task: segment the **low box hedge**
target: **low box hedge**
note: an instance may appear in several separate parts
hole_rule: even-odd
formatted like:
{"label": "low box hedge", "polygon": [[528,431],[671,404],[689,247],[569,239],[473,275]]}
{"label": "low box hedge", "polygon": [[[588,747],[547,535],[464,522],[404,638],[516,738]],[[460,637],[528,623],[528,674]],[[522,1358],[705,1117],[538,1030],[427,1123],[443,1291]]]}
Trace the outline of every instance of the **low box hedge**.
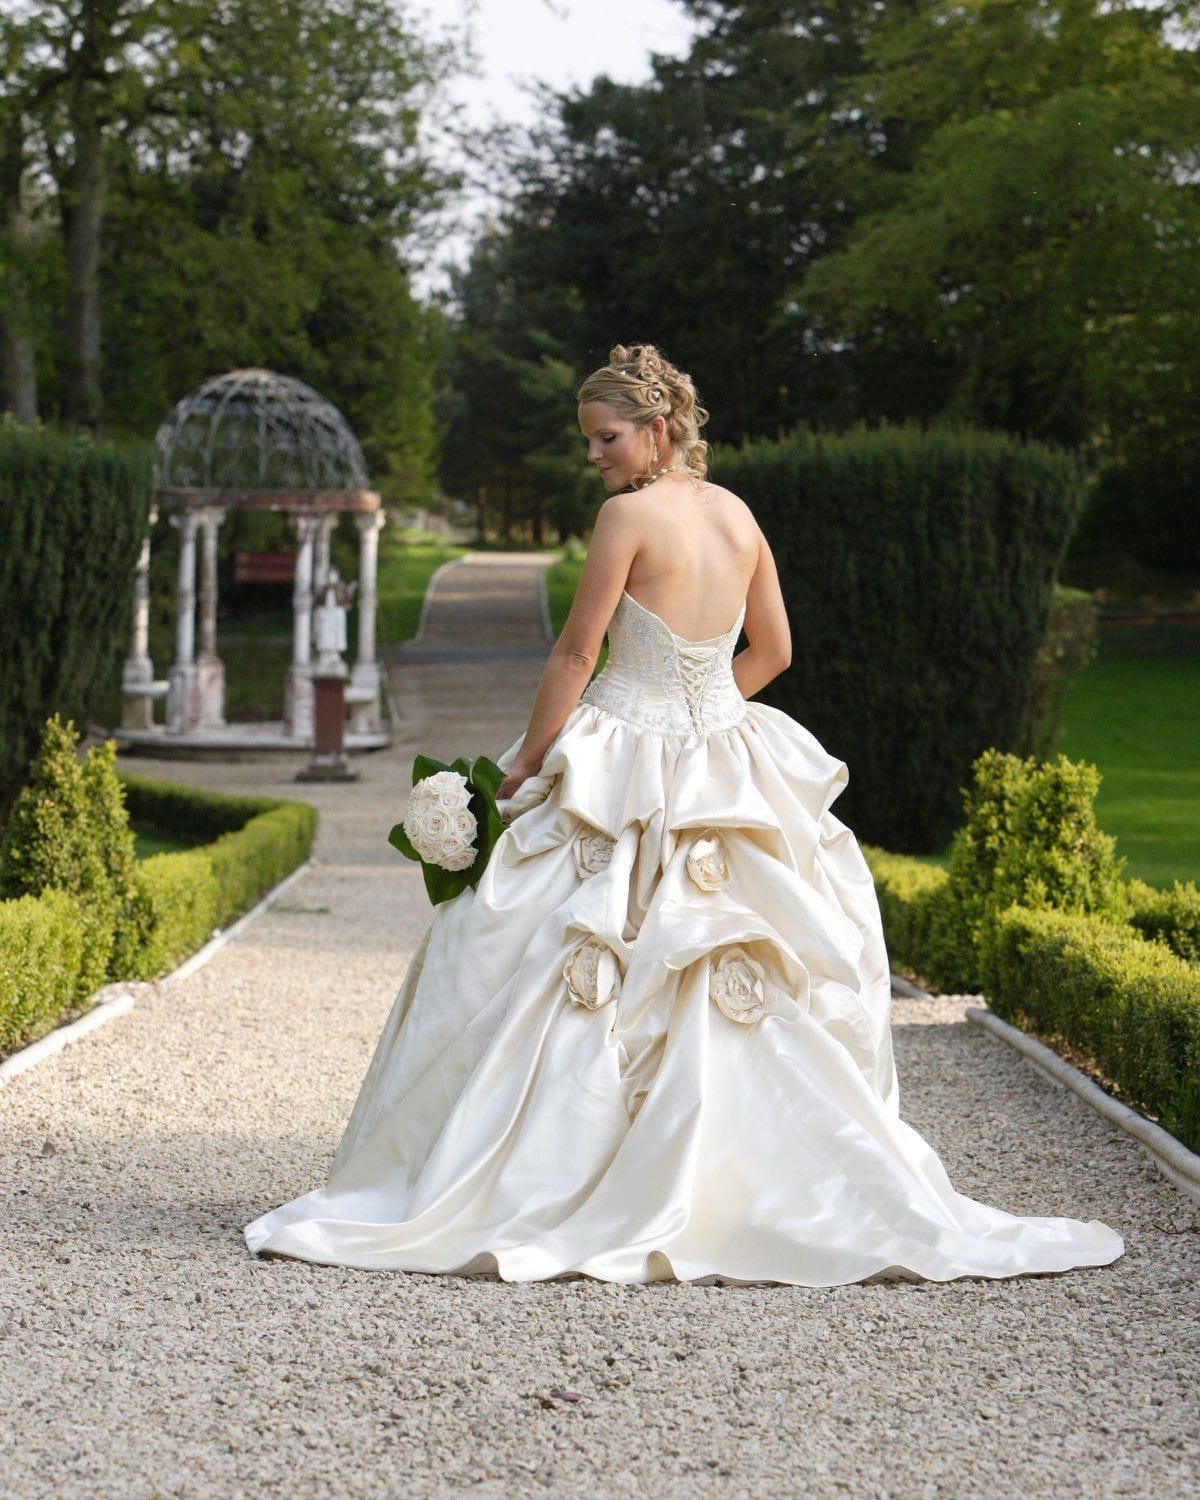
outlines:
{"label": "low box hedge", "polygon": [[894,965],[905,967],[941,990],[958,988],[955,973],[964,971],[954,963],[953,947],[946,953],[946,916],[949,910],[949,876],[946,870],[911,856],[896,854],[866,843],[860,845],[874,879],[888,951]]}
{"label": "low box hedge", "polygon": [[940,991],[971,990],[963,975],[987,974],[986,995],[992,1009],[1007,1021],[1061,1049],[1064,1043],[1084,1054],[1134,1107],[1155,1118],[1190,1149],[1200,1150],[1200,964],[1190,957],[1197,952],[1197,891],[1190,882],[1162,892],[1139,881],[1129,882],[1133,914],[1127,924],[1100,915],[1029,909],[1016,904],[993,914],[982,926],[980,947],[957,918],[948,872],[917,859],[862,845],[876,885],[887,947],[893,966],[906,968]]}
{"label": "low box hedge", "polygon": [[1200,1150],[1200,967],[1187,962],[1158,941],[1147,940],[1134,930],[1091,916],[1029,910],[1015,905],[998,914],[987,935],[988,965],[994,979],[988,996],[992,1009],[1006,1020],[1053,1043],[1062,1040],[1079,1049],[1119,1088],[1128,1104],[1150,1115],[1191,1150]]}
{"label": "low box hedge", "polygon": [[0,1055],[36,1040],[52,1028],[64,1011],[79,1000],[84,963],[85,924],[72,897],[61,891],[49,890],[39,896],[25,896],[0,902]]}
{"label": "low box hedge", "polygon": [[131,978],[152,979],[204,943],[208,937],[254,905],[262,896],[309,856],[316,827],[316,811],[306,803],[223,794],[121,773],[130,820],[154,833],[178,838],[198,828],[217,835],[212,841],[191,850],[155,855],[139,863],[135,875],[137,894],[132,919],[136,929],[131,948],[135,956]]}
{"label": "low box hedge", "polygon": [[1132,908],[1129,921],[1143,936],[1164,942],[1176,955],[1194,963],[1200,963],[1200,890],[1195,883],[1176,880],[1170,889],[1157,888],[1139,879],[1131,879],[1129,885]]}
{"label": "low box hedge", "polygon": [[[120,773],[131,821],[171,837],[207,837],[210,841],[188,850],[152,856],[135,867],[133,901],[119,913],[116,949],[122,956],[122,970],[114,979],[151,980],[166,972],[249,908],[310,855],[316,827],[316,809],[299,802],[228,795]],[[83,922],[77,898],[49,888],[41,894],[0,902],[0,1053],[13,1051],[48,1031],[68,1007],[85,1003],[93,991],[85,962]]]}

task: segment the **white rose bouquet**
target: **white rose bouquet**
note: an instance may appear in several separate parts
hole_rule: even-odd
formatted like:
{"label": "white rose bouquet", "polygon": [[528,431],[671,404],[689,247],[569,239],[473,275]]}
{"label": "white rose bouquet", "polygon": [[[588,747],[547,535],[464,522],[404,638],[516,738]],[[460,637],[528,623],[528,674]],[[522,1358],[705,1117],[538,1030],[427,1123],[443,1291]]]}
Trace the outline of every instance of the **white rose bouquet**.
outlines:
{"label": "white rose bouquet", "polygon": [[436,905],[477,884],[504,827],[495,794],[506,773],[491,759],[480,755],[472,763],[462,756],[450,766],[422,754],[414,759],[412,789],[403,820],[391,829],[387,841],[407,857],[420,862],[431,904]]}

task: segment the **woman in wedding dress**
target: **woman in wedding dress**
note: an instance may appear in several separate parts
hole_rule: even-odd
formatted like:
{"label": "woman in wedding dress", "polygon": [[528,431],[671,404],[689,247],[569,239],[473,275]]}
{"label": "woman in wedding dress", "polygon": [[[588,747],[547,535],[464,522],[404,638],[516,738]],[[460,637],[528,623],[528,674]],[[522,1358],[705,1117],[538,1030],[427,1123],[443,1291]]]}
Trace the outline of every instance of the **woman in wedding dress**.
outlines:
{"label": "woman in wedding dress", "polygon": [[[706,479],[703,411],[690,380],[649,346],[620,347],[579,388],[579,424],[606,490],[571,610],[541,679],[525,734],[499,756],[508,821],[478,885],[437,906],[408,967],[323,1187],[262,1215],[243,1230],[250,1251],[349,1267],[474,1274],[521,1282],[577,1274],[623,1283],[671,1279],[829,1286],[868,1279],[1002,1277],[1108,1264],[1123,1253],[1122,1237],[1099,1220],[1016,1216],[956,1193],[935,1150],[901,1119],[890,1029],[890,973],[871,874],[853,834],[830,810],[849,773],[798,721],[751,698],[790,662],[789,626],[771,551],[746,504]],[[606,632],[607,665],[589,681]]]}

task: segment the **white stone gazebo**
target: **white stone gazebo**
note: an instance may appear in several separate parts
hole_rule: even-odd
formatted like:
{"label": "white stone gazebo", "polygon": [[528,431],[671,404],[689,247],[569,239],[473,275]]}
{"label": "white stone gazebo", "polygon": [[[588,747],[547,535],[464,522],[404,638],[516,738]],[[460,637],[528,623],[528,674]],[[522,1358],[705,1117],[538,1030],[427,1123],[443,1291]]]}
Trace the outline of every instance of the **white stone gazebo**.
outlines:
{"label": "white stone gazebo", "polygon": [[[378,537],[385,519],[379,495],[367,488],[366,462],[353,431],[335,407],[304,382],[264,369],[243,369],[214,378],[177,404],[156,433],[154,525],[160,506],[180,533],[175,658],[166,680],[155,680],[148,639],[149,533],[144,541],[136,576],[132,648],[123,670],[124,712],[118,738],[132,748],[205,750],[309,748],[313,742],[312,630],[314,591],[319,595],[330,573],[330,541],[340,513],[353,513],[360,537],[357,654],[345,692],[349,722],[345,738],[346,750],[379,748],[392,742],[382,715],[383,681],[375,650]],[[216,641],[218,529],[230,509],[286,512],[295,530],[292,658],[283,683],[283,719],[276,723],[227,724],[224,716],[225,676]],[[196,542],[200,541],[199,646],[196,650]],[[166,724],[155,724],[153,704],[159,697],[166,700]]]}

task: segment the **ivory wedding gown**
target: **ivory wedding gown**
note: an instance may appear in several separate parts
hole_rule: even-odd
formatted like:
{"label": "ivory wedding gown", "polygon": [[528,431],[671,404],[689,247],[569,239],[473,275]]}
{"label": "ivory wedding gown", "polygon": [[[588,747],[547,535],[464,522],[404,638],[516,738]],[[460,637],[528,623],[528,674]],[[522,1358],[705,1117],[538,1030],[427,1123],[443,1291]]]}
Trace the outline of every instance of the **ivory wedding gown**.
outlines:
{"label": "ivory wedding gown", "polygon": [[[699,642],[683,639],[625,591],[608,628],[610,655],[547,750],[539,775],[523,784],[480,883],[434,909],[377,1045],[324,1186],[262,1215],[243,1230],[250,1251],[357,1268],[496,1274],[510,1282],[580,1273],[625,1284],[666,1279],[835,1285],[877,1277],[942,1280],[1049,1272],[1110,1263],[1124,1252],[1122,1237],[1099,1220],[1016,1216],[956,1193],[936,1152],[900,1118],[891,1040],[889,967],[872,879],[854,834],[829,811],[849,773],[802,725],[780,710],[742,698],[730,667],[746,607],[724,635]],[[521,741],[496,759],[507,771]]]}

